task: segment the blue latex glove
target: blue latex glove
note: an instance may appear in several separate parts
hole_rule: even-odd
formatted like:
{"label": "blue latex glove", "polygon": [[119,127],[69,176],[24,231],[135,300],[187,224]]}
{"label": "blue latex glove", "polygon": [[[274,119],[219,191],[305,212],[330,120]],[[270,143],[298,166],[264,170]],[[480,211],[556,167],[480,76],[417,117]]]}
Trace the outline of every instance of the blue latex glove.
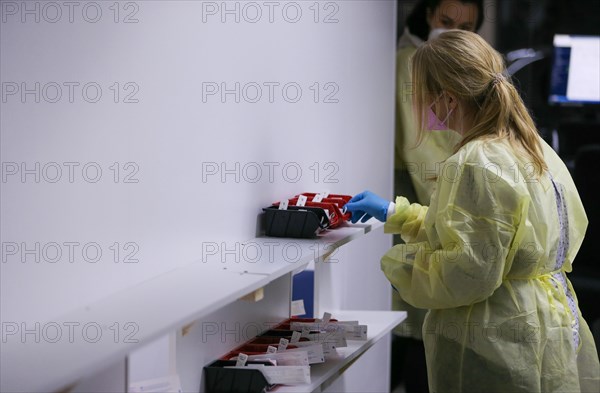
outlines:
{"label": "blue latex glove", "polygon": [[367,221],[373,217],[380,221],[385,222],[387,218],[387,214],[390,202],[369,191],[365,191],[354,196],[343,208],[352,213],[351,220],[352,223],[357,223],[360,219],[362,223]]}

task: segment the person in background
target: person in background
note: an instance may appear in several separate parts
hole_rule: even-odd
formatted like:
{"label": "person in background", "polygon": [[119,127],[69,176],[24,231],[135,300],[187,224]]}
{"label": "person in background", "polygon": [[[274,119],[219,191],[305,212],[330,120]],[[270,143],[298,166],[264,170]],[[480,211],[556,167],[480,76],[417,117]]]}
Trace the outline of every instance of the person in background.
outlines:
{"label": "person in background", "polygon": [[406,243],[395,246],[381,258],[381,269],[402,298],[413,306],[429,310],[423,328],[430,391],[438,392],[600,392],[600,366],[592,334],[579,309],[575,292],[567,276],[583,240],[588,222],[581,200],[567,167],[550,146],[544,142],[515,87],[506,76],[502,57],[479,36],[470,32],[454,30],[442,34],[418,48],[412,59],[412,80],[415,87],[415,109],[418,130],[426,133],[432,123],[447,125],[461,136],[453,155],[443,163],[428,207],[399,197],[392,203],[368,191],[355,196],[345,205],[353,223],[374,217],[385,223],[386,233],[399,233]]}
{"label": "person in background", "polygon": [[[454,133],[437,124],[432,126],[437,130],[423,139],[421,149],[415,149],[418,142],[416,128],[412,110],[413,89],[409,67],[410,58],[421,45],[448,29],[460,29],[470,31],[478,31],[484,20],[483,0],[420,0],[407,18],[405,30],[399,40],[397,53],[395,157],[395,180],[394,189],[396,195],[403,195],[424,205],[428,204],[435,184],[433,180],[440,163],[450,156],[455,145],[458,141]],[[392,385],[397,384],[396,378],[403,379],[407,393],[415,392],[422,393],[427,392],[427,379],[421,330],[426,310],[417,309],[404,302],[397,293],[392,293],[392,309],[407,311],[407,320],[394,330],[393,356],[402,360],[403,365],[399,367],[394,364],[392,372]],[[395,237],[395,244],[401,242],[400,237]]]}
{"label": "person in background", "polygon": [[415,149],[417,144],[414,120],[412,110],[413,87],[410,74],[409,65],[410,59],[417,49],[429,39],[434,38],[442,32],[452,29],[458,29],[475,32],[480,28],[483,22],[483,0],[422,0],[417,4],[407,20],[407,25],[398,43],[397,60],[396,119],[395,164],[396,169],[407,172],[419,202],[428,203],[435,183],[432,179],[437,164],[449,156],[457,140],[452,132],[442,129],[439,124],[434,126],[438,132],[429,134],[420,149]]}

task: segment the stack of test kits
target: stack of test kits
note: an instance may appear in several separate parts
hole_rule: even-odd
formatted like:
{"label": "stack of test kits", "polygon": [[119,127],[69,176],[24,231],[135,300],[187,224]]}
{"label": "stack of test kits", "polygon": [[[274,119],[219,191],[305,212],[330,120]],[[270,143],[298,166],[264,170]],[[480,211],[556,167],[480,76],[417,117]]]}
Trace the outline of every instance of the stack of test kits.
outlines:
{"label": "stack of test kits", "polygon": [[347,340],[367,340],[367,325],[360,325],[358,321],[339,321],[332,319],[330,313],[325,313],[322,319],[291,318],[236,348],[219,359],[205,367],[206,392],[229,392],[233,391],[254,392],[262,392],[270,389],[277,385],[298,385],[311,383],[310,366],[338,357],[336,348],[347,347]]}

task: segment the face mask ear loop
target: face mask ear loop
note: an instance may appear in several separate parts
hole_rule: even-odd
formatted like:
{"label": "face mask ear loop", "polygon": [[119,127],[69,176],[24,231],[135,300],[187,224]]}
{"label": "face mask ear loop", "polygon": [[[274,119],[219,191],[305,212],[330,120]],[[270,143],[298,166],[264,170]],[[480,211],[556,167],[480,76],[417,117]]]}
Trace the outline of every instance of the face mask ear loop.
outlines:
{"label": "face mask ear loop", "polygon": [[427,109],[432,110],[432,108],[438,100],[442,97],[444,93],[442,91],[432,102]]}
{"label": "face mask ear loop", "polygon": [[[449,129],[447,122],[450,116],[454,110],[455,108],[450,109],[447,115],[443,121],[440,121],[435,114],[432,109],[433,105],[444,95],[444,92],[441,92],[434,100],[429,106],[428,111],[435,116],[435,121],[439,128],[431,128],[436,130],[440,130],[444,129],[445,130]],[[431,123],[429,126],[431,127]]]}
{"label": "face mask ear loop", "polygon": [[[454,108],[452,108],[448,111],[447,115],[441,123],[446,129],[449,129],[449,125],[447,123],[451,115],[454,110]],[[443,91],[436,99],[436,102],[441,97],[445,94],[444,93]]]}
{"label": "face mask ear loop", "polygon": [[[447,122],[449,119],[455,108],[450,108],[447,114],[447,115],[442,123],[444,124],[447,129],[450,129],[448,124],[447,123]],[[442,92],[442,96],[444,93],[445,92]]]}
{"label": "face mask ear loop", "polygon": [[450,127],[448,125],[447,122],[449,119],[449,118],[454,110],[454,108],[451,108],[446,117],[442,123],[443,124],[448,128]]}

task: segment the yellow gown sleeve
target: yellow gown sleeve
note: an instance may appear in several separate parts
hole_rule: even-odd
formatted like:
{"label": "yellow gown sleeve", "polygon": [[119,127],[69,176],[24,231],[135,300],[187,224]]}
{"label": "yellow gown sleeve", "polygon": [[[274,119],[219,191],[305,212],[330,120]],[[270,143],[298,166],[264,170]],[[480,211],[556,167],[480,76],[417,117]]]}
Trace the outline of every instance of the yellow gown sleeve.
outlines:
{"label": "yellow gown sleeve", "polygon": [[396,208],[395,213],[390,217],[389,217],[384,226],[385,233],[400,234],[402,239],[407,243],[426,239],[426,234],[424,230],[424,221],[428,208],[417,203],[410,204],[407,198],[403,197],[397,197],[395,202]]}
{"label": "yellow gown sleeve", "polygon": [[[526,215],[528,201],[524,198],[520,198],[511,185],[494,173],[490,173],[485,167],[472,164],[463,164],[454,176],[439,177],[435,209],[429,208],[425,222],[431,221],[423,239],[394,247],[384,255],[380,264],[383,272],[405,301],[416,307],[431,309],[453,308],[475,303],[488,297],[501,285],[503,276],[510,268],[515,255],[510,251],[519,220]],[[401,234],[414,234],[414,227],[408,224],[421,213],[417,207],[413,207],[401,227]]]}

